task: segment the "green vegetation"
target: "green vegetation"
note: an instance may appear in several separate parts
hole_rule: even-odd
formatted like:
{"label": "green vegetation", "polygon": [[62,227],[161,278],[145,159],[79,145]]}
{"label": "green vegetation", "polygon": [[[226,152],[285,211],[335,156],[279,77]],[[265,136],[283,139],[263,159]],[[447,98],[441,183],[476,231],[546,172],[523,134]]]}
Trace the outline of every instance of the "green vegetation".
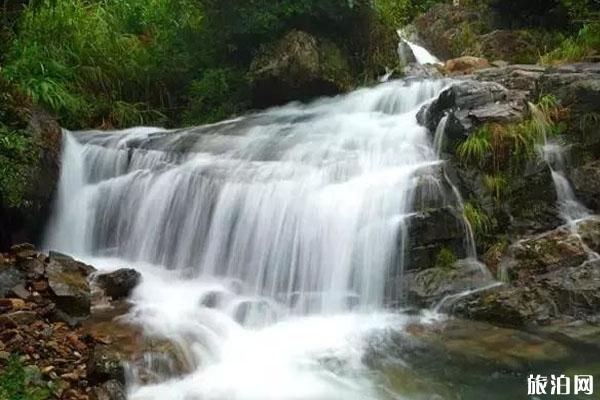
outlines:
{"label": "green vegetation", "polygon": [[458,258],[455,254],[452,249],[445,247],[441,249],[436,258],[435,267],[438,268],[449,269],[453,268],[455,264],[458,260]]}
{"label": "green vegetation", "polygon": [[464,205],[463,212],[465,217],[468,221],[475,235],[482,235],[487,233],[491,228],[492,223],[490,219],[486,213],[482,210],[481,210],[472,203],[467,201]]}
{"label": "green vegetation", "polygon": [[566,127],[564,121],[567,111],[558,104],[556,98],[547,95],[541,96],[537,103],[529,103],[530,118],[520,123],[502,125],[494,123],[485,125],[470,134],[468,138],[457,146],[456,152],[462,163],[482,169],[485,174],[483,182],[488,191],[497,202],[501,200],[507,185],[507,176],[519,169],[523,161],[530,160],[540,156],[539,147],[545,143],[547,137],[563,133]]}
{"label": "green vegetation", "polygon": [[540,62],[546,64],[556,64],[560,63],[581,61],[596,55],[600,52],[600,22],[594,21],[585,24],[575,36],[566,37],[557,48],[540,57]]}
{"label": "green vegetation", "polygon": [[51,386],[43,385],[35,371],[23,365],[23,364],[16,355],[12,355],[3,370],[0,370],[0,400],[44,400],[50,398],[52,393]]}

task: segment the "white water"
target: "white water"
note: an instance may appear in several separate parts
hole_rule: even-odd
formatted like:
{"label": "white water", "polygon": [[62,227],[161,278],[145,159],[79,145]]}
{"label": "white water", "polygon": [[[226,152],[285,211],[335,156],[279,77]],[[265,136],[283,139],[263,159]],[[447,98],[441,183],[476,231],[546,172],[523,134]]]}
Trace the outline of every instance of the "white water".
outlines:
{"label": "white water", "polygon": [[399,37],[401,41],[405,42],[409,47],[413,54],[418,64],[422,65],[427,64],[439,64],[440,60],[432,54],[426,49],[409,40],[405,36],[407,35],[401,30],[397,31]]}
{"label": "white water", "polygon": [[144,280],[134,295],[133,321],[142,324],[148,332],[168,337],[185,347],[196,368],[192,374],[150,386],[130,381],[131,399],[395,399],[363,363],[366,342],[374,330],[399,329],[411,318],[384,312],[386,283],[402,272],[406,227],[404,220],[413,213],[414,189],[423,175],[439,173],[439,160],[426,129],[417,125],[415,115],[420,105],[434,97],[444,87],[444,81],[394,82],[306,105],[294,104],[211,126],[172,131],[142,127],[122,132],[66,132],[56,213],[47,233],[46,247],[73,254],[106,269],[129,265],[143,272]]}

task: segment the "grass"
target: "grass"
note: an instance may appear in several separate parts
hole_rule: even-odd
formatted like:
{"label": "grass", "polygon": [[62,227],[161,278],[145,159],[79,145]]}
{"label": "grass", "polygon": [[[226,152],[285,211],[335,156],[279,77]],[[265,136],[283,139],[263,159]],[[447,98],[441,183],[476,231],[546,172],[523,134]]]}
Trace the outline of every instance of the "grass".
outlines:
{"label": "grass", "polygon": [[458,259],[453,250],[447,247],[443,247],[438,254],[436,258],[435,267],[438,268],[449,269],[453,268]]}
{"label": "grass", "polygon": [[566,37],[557,48],[541,56],[539,61],[543,64],[556,64],[581,61],[587,58],[598,54],[600,50],[600,22],[597,20],[586,23],[574,37]]}
{"label": "grass", "polygon": [[487,233],[491,229],[492,223],[490,219],[486,213],[478,208],[470,202],[466,202],[464,205],[463,210],[464,215],[476,235],[481,235]]}
{"label": "grass", "polygon": [[508,181],[504,175],[499,172],[488,174],[484,175],[483,180],[484,185],[486,188],[492,195],[497,203],[503,198],[505,192],[508,185]]}
{"label": "grass", "polygon": [[461,161],[468,164],[480,164],[484,161],[486,156],[490,154],[493,151],[491,138],[492,138],[490,125],[485,125],[480,128],[471,134],[469,136],[465,141],[458,145],[457,149],[457,153]]}

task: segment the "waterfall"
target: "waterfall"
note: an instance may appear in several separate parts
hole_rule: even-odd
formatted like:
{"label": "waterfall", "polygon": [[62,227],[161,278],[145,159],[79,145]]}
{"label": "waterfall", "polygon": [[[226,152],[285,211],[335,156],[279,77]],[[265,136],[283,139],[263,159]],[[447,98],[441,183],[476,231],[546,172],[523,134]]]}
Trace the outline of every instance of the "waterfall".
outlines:
{"label": "waterfall", "polygon": [[[379,399],[390,398],[364,370],[362,359],[364,336],[373,330],[406,323],[402,314],[391,315],[384,311],[384,295],[392,264],[402,260],[406,218],[414,213],[413,195],[420,176],[439,173],[440,161],[427,130],[415,122],[419,106],[435,97],[446,84],[441,80],[393,81],[345,95],[306,104],[296,103],[212,125],[175,130],[144,128],[106,132],[65,132],[61,175],[55,213],[47,232],[45,246],[80,257],[103,269],[130,265],[143,273],[143,284],[134,292],[132,318],[153,333],[170,337],[185,346],[195,361],[195,372],[183,378],[149,386],[130,381],[130,397],[136,399]],[[331,371],[324,359],[339,359],[345,367]]]}
{"label": "waterfall", "polygon": [[[400,41],[405,43],[413,54],[417,63],[421,65],[428,64],[439,64],[440,60],[423,47],[415,43],[407,38],[407,34],[403,30],[398,30],[397,33],[400,39]],[[400,58],[405,61],[408,57],[401,52],[405,51],[404,47],[399,45]]]}

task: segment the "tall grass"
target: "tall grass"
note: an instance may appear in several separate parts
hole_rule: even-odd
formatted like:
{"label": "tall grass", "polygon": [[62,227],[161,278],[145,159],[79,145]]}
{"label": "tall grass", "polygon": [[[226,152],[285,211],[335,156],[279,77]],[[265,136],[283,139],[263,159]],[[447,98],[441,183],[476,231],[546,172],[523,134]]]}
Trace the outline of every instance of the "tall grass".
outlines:
{"label": "tall grass", "polygon": [[576,36],[572,37],[568,37],[555,49],[540,57],[540,63],[545,64],[556,64],[581,61],[588,57],[598,55],[600,51],[600,18],[596,15],[596,21],[590,21],[583,26]]}
{"label": "tall grass", "polygon": [[2,73],[8,80],[16,84],[36,102],[43,104],[61,116],[64,124],[76,127],[102,124],[125,125],[133,121],[122,118],[124,108],[139,109],[138,103],[143,102],[157,112],[137,113],[134,119],[149,122],[156,119],[171,106],[172,99],[191,79],[189,71],[194,71],[193,51],[186,51],[193,41],[181,39],[195,35],[201,28],[202,14],[197,3],[190,0],[108,0],[96,1],[74,0],[40,0],[37,5],[31,5],[26,8],[19,23],[18,32],[6,56],[6,66]]}

